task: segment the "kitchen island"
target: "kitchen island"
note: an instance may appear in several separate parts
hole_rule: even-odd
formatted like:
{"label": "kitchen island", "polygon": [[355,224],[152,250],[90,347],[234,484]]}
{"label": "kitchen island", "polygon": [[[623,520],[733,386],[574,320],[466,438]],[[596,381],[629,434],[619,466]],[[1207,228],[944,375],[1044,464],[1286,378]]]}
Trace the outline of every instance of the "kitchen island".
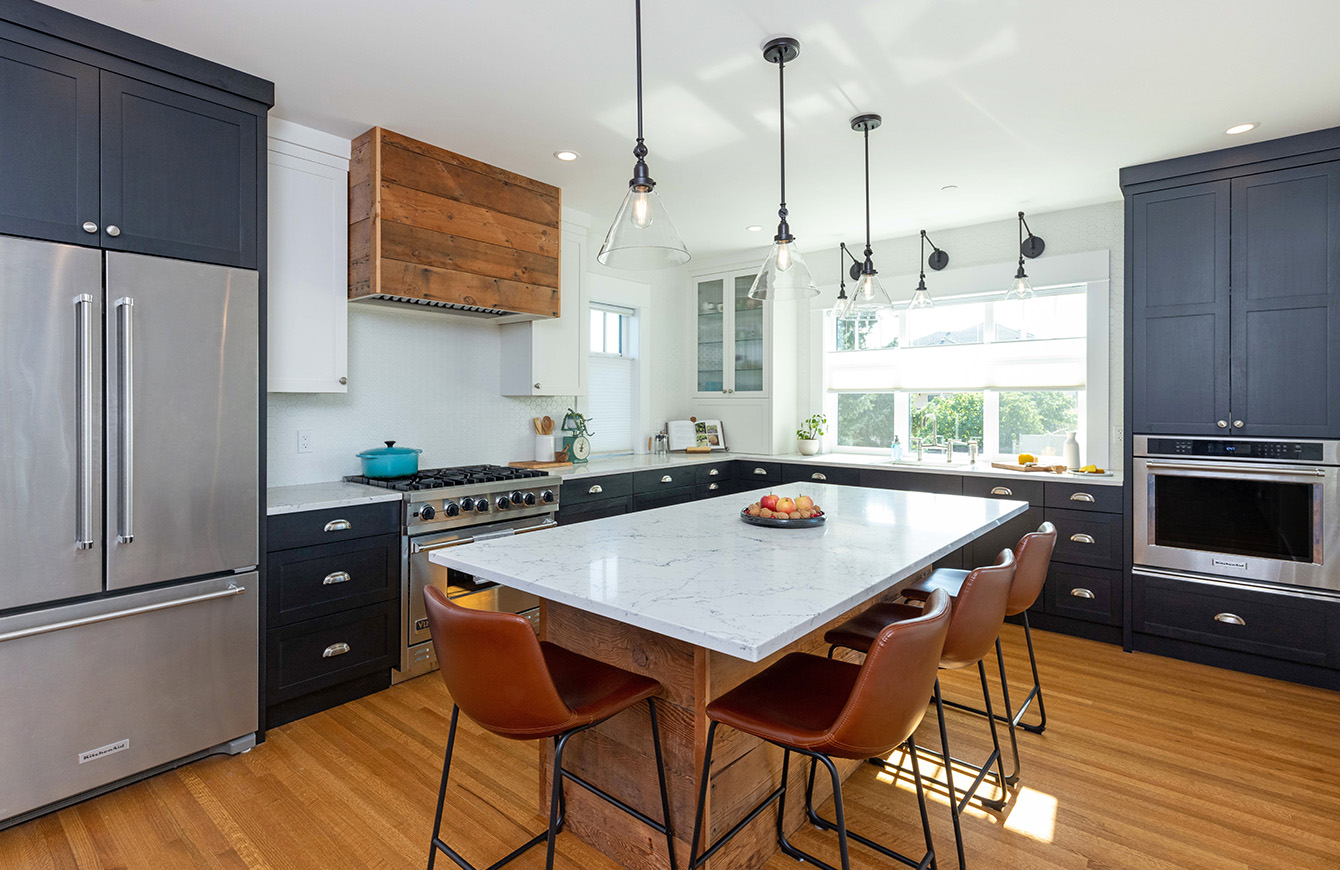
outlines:
{"label": "kitchen island", "polygon": [[[810,495],[824,511],[828,521],[813,529],[773,529],[744,524],[737,514],[760,493],[678,505],[432,553],[433,562],[538,595],[542,599],[541,636],[572,650],[657,679],[662,683],[661,727],[679,861],[686,861],[707,730],[706,704],[792,650],[823,652],[823,631],[877,600],[892,598],[936,560],[1026,510],[1027,502],[812,484],[790,484],[774,490],[784,496]],[[570,744],[564,765],[652,815],[659,803],[645,706],[615,718]],[[703,836],[718,837],[778,781],[781,751],[727,728],[717,740]],[[663,839],[640,823],[578,788],[567,790],[567,828],[627,867],[669,867]],[[776,848],[771,814],[762,815],[717,855],[713,868],[759,867]],[[789,803],[787,829],[801,825],[801,801]],[[802,764],[792,771],[793,788],[801,788]],[[552,747],[545,746],[540,759],[546,774]],[[541,805],[549,793],[541,776]]]}

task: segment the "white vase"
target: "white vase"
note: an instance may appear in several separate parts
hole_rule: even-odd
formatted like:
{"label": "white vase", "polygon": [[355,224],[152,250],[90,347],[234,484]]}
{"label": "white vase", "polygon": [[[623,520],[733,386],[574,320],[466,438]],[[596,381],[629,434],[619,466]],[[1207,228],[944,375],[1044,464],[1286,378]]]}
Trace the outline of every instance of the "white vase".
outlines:
{"label": "white vase", "polygon": [[818,439],[798,439],[797,442],[799,453],[803,455],[810,456],[815,455],[819,452],[820,442]]}
{"label": "white vase", "polygon": [[1080,449],[1076,438],[1077,433],[1072,431],[1065,442],[1063,448],[1064,463],[1069,470],[1077,470],[1080,466]]}

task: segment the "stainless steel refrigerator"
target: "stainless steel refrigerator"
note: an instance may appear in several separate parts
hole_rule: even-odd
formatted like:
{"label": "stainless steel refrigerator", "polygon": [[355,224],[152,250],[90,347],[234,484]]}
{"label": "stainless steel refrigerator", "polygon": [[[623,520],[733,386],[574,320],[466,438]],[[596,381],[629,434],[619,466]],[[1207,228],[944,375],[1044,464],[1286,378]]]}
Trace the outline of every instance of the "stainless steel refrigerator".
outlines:
{"label": "stainless steel refrigerator", "polygon": [[257,723],[259,508],[258,275],[251,271],[0,236],[0,827],[132,777],[212,751],[241,751],[253,744]]}

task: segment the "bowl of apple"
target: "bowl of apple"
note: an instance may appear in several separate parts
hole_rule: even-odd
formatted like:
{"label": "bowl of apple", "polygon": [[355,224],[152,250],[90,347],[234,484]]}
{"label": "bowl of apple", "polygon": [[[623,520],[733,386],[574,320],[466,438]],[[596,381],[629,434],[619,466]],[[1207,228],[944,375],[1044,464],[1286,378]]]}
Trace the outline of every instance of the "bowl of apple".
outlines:
{"label": "bowl of apple", "polygon": [[801,528],[814,527],[824,524],[826,517],[822,510],[809,496],[800,495],[793,499],[789,497],[769,494],[742,510],[740,516],[744,522],[754,525],[776,528]]}

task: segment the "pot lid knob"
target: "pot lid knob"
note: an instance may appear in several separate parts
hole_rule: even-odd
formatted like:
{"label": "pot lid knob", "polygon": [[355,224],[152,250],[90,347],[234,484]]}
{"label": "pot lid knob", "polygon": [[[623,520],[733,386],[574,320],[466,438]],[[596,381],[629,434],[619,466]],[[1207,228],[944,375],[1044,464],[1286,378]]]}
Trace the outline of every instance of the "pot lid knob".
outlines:
{"label": "pot lid knob", "polygon": [[395,441],[393,440],[389,440],[384,442],[385,443],[387,448],[393,448]]}

